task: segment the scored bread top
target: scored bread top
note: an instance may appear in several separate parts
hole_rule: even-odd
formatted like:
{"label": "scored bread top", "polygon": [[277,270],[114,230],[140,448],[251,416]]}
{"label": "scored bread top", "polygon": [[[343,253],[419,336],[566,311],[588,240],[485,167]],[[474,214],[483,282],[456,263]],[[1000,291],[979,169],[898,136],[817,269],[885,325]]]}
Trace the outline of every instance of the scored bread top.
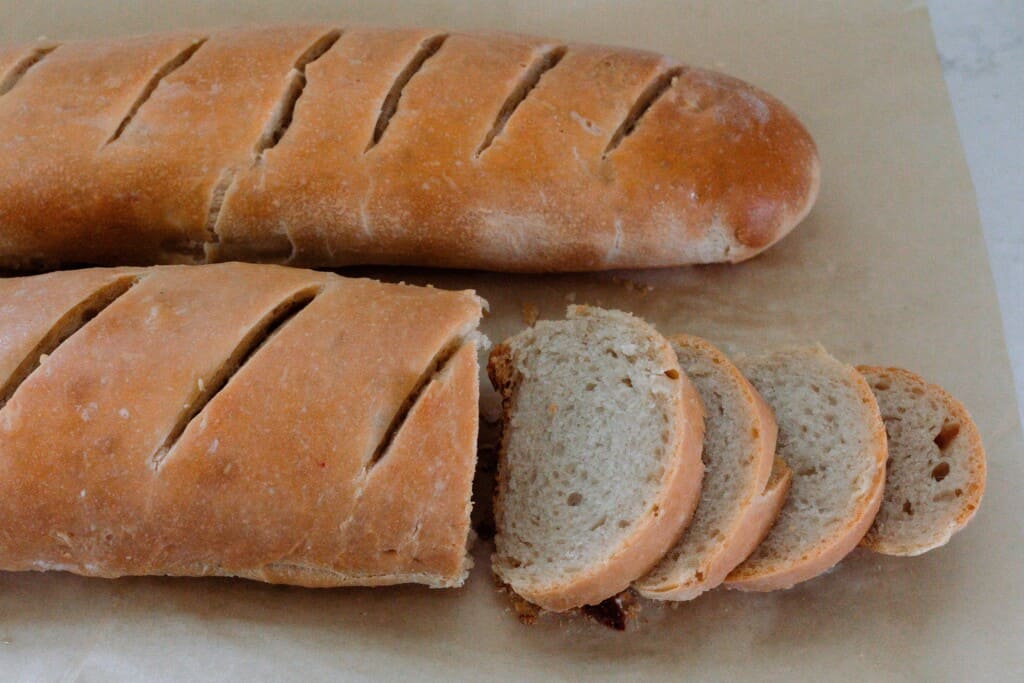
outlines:
{"label": "scored bread top", "polygon": [[940,387],[929,383],[913,373],[903,369],[860,366],[860,370],[874,391],[886,427],[889,451],[886,486],[881,507],[861,545],[877,552],[894,555],[917,555],[945,544],[953,534],[968,523],[979,507],[985,489],[986,461],[984,448],[977,427],[964,406]]}
{"label": "scored bread top", "polygon": [[697,392],[682,373],[672,347],[651,326],[625,313],[572,306],[565,321],[543,321],[495,347],[488,365],[491,381],[502,395],[505,412],[495,503],[496,532],[493,571],[517,594],[546,609],[560,611],[599,602],[618,593],[651,568],[679,536],[696,505],[702,474],[700,449],[703,433],[703,411]]}
{"label": "scored bread top", "polygon": [[0,402],[0,409],[21,383],[38,365],[40,354],[47,353],[80,327],[86,320],[118,297],[134,283],[138,271],[127,269],[90,269],[46,274],[28,278],[0,278]]}
{"label": "scored bread top", "polygon": [[771,530],[753,553],[728,576],[725,586],[747,590],[771,590],[790,586],[821,574],[848,554],[864,536],[878,510],[885,481],[886,440],[884,427],[870,387],[857,370],[835,359],[820,347],[783,350],[738,360],[737,365],[773,409],[779,429],[777,453],[793,472],[789,494]]}
{"label": "scored bread top", "polygon": [[766,508],[762,503],[773,467],[777,427],[770,409],[757,392],[723,353],[705,340],[691,335],[676,335],[670,339],[684,372],[698,390],[706,411],[702,460],[705,466],[701,498],[690,524],[676,544],[650,573],[633,584],[644,597],[667,600],[689,600],[721,583],[732,569],[743,560],[762,538],[772,520],[764,520],[781,502],[789,477],[782,474],[782,486],[772,487]]}
{"label": "scored bread top", "polygon": [[815,143],[794,115],[777,99],[741,81],[648,52],[499,33],[327,26],[282,26],[152,35],[121,39],[14,46],[0,51],[0,80],[9,88],[0,97],[0,218],[0,266],[11,268],[86,262],[116,265],[241,260],[324,266],[364,263],[397,263],[519,271],[557,271],[662,266],[747,259],[779,240],[808,213],[817,193],[819,169]]}
{"label": "scored bread top", "polygon": [[[0,569],[59,569],[103,577],[144,574],[236,575],[311,586],[370,585],[414,581],[436,586],[459,585],[466,575],[471,481],[474,470],[478,403],[476,349],[470,337],[481,315],[481,301],[470,293],[435,290],[270,266],[228,264],[202,267],[168,267],[127,271],[81,271],[4,281],[3,288],[24,288],[27,296],[9,299],[0,326],[25,321],[19,345],[34,361],[0,411]],[[94,313],[52,335],[64,316],[55,300],[76,307],[81,296]],[[106,293],[112,280],[126,284],[115,296]],[[0,367],[14,367],[3,350]],[[34,309],[50,309],[50,318],[33,314]]]}
{"label": "scored bread top", "polygon": [[30,43],[0,45],[0,96],[9,91],[28,69],[56,47],[56,43],[45,39],[40,39]]}

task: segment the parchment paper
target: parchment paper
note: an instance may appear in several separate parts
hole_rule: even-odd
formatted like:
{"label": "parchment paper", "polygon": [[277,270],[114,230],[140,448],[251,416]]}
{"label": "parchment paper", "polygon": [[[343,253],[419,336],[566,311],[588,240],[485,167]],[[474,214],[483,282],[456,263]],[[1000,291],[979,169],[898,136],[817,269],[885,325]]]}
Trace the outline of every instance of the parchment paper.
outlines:
{"label": "parchment paper", "polygon": [[746,78],[780,97],[799,113],[819,143],[824,169],[822,195],[810,219],[768,254],[742,266],[574,276],[531,277],[401,270],[369,271],[390,279],[478,289],[492,304],[485,331],[496,340],[522,327],[521,305],[534,304],[544,316],[560,316],[569,300],[622,308],[646,317],[666,332],[702,333],[730,350],[756,350],[779,343],[820,341],[847,361],[904,365],[947,387],[967,404],[981,426],[990,461],[988,492],[975,521],[946,547],[916,559],[887,558],[858,551],[831,573],[789,591],[760,595],[718,591],[675,609],[647,609],[639,628],[623,635],[586,622],[547,621],[531,628],[520,625],[492,586],[484,545],[468,587],[448,592],[419,588],[313,591],[230,580],[159,579],[89,580],[65,574],[0,574],[0,678],[7,680],[328,680],[374,678],[390,680],[593,680],[616,677],[634,680],[1024,680],[1022,572],[1022,443],[1001,327],[971,187],[922,2],[758,1],[526,2],[334,2],[192,3],[176,1],[117,2],[85,0],[73,2],[0,2],[0,40],[83,37],[253,21],[311,19],[497,28],[654,49]]}

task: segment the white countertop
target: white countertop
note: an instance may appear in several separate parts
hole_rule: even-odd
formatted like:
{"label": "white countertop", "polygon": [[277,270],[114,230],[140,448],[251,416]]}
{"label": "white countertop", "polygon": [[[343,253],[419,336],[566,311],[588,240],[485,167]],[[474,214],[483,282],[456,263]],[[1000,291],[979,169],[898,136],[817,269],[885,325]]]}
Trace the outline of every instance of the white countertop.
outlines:
{"label": "white countertop", "polygon": [[1024,423],[1024,76],[1024,3],[1020,0],[928,0],[937,46],[978,200],[979,210],[1003,318],[1009,354],[1014,374],[1019,413]]}

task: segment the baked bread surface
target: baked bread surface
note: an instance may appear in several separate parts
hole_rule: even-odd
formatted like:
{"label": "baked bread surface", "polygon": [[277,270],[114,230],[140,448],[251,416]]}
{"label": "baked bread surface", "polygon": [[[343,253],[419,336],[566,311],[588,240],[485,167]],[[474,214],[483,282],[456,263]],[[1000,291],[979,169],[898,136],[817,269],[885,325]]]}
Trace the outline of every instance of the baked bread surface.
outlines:
{"label": "baked bread surface", "polygon": [[153,35],[85,42],[27,44],[0,48],[0,200],[0,267],[29,268],[67,264],[139,265],[238,260],[317,266],[382,263],[519,271],[581,271],[745,260],[778,241],[808,213],[816,195],[819,172],[815,144],[797,118],[780,101],[744,82],[647,52],[506,34],[364,27],[282,26]]}
{"label": "baked bread surface", "polygon": [[[0,416],[0,570],[66,570],[90,576],[165,575],[233,575],[308,586],[375,585],[412,581],[437,586],[460,585],[466,575],[471,483],[475,464],[478,399],[476,348],[471,337],[481,314],[481,301],[472,294],[390,284],[273,266],[225,264],[212,266],[78,271],[0,281],[0,371],[20,368],[21,379],[5,388]],[[89,313],[69,319],[66,312],[84,304]]]}

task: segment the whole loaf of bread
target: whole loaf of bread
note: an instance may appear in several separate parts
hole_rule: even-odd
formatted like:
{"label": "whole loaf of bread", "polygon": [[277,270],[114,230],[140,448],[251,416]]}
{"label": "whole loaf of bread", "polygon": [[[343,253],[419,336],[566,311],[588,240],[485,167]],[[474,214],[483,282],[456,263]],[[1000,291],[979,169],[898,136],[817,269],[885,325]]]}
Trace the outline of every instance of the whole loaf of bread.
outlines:
{"label": "whole loaf of bread", "polygon": [[469,514],[478,420],[478,368],[474,334],[483,303],[473,294],[391,284],[266,265],[224,264],[198,267],[171,266],[148,269],[93,269],[0,280],[0,570],[65,570],[89,576],[158,575],[227,575],[308,586],[378,585],[412,581],[438,587],[461,585],[468,571]]}
{"label": "whole loaf of bread", "polygon": [[140,265],[238,260],[332,267],[354,264],[403,264],[516,271],[577,271],[741,261],[779,241],[808,213],[817,191],[819,168],[814,142],[794,115],[776,99],[741,81],[646,52],[495,33],[450,33],[436,30],[293,26],[154,35],[91,42],[41,43],[0,47],[0,267],[19,269],[75,264]]}

